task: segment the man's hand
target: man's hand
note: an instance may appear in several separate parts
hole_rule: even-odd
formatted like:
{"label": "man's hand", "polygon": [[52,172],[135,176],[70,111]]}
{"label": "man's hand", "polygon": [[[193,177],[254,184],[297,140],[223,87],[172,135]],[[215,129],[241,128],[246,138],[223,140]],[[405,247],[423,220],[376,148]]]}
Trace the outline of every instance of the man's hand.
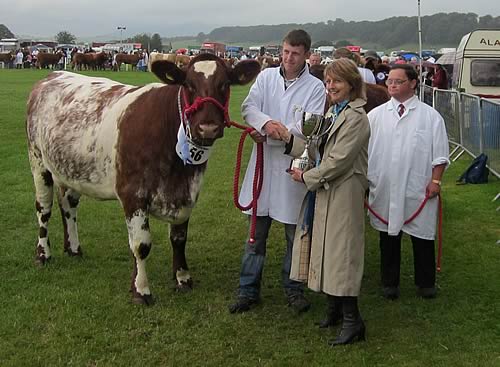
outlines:
{"label": "man's hand", "polygon": [[426,189],[426,196],[430,197],[428,198],[433,198],[439,194],[441,190],[441,186],[431,181],[427,186]]}
{"label": "man's hand", "polygon": [[273,139],[278,140],[282,140],[282,137],[286,137],[288,132],[286,127],[280,122],[273,120],[268,120],[270,121],[266,122],[263,128],[267,136],[268,136]]}
{"label": "man's hand", "polygon": [[257,143],[262,143],[266,141],[266,135],[264,135],[260,134],[257,130],[252,130],[249,134],[252,139]]}

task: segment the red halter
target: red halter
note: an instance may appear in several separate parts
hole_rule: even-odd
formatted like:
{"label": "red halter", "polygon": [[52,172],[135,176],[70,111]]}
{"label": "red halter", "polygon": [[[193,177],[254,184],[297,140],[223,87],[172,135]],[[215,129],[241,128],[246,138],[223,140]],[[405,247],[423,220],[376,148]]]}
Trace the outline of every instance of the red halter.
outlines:
{"label": "red halter", "polygon": [[192,104],[189,103],[189,99],[186,90],[181,86],[182,90],[182,94],[184,102],[184,106],[182,110],[183,115],[187,119],[200,109],[204,103],[210,103],[214,105],[223,112],[224,116],[224,122],[227,128],[229,127],[231,121],[229,116],[228,107],[229,109],[230,90],[228,89],[227,95],[225,100],[225,104],[223,105],[213,97],[196,97]]}

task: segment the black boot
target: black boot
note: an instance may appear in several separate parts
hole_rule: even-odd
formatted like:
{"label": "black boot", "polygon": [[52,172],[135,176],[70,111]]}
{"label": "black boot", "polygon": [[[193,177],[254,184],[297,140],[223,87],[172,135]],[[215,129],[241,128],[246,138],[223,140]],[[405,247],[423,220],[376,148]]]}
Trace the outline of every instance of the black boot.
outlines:
{"label": "black boot", "polygon": [[332,346],[350,344],[360,340],[365,340],[365,326],[358,309],[357,301],[357,297],[341,297],[342,303],[343,316],[342,327],[335,340],[330,341],[329,344]]}
{"label": "black boot", "polygon": [[327,295],[327,308],[326,317],[318,323],[319,328],[326,328],[337,325],[342,319],[342,302],[341,297],[334,296],[330,295]]}

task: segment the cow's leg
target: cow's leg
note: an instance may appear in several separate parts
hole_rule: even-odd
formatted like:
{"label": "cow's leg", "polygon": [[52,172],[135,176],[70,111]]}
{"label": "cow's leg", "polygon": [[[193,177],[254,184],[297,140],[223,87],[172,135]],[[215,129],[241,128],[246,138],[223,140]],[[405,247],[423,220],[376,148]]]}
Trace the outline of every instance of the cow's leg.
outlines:
{"label": "cow's leg", "polygon": [[48,224],[51,214],[53,199],[53,188],[54,184],[51,172],[46,169],[38,156],[32,152],[30,152],[30,163],[34,180],[36,200],[35,206],[36,208],[39,230],[38,239],[35,251],[35,262],[41,265],[45,264],[51,257],[50,247],[50,243],[48,235]]}
{"label": "cow's leg", "polygon": [[185,222],[177,225],[171,225],[170,238],[173,251],[173,278],[176,283],[176,289],[180,291],[192,290],[193,283],[188,268],[185,255],[185,247],[187,239],[187,234],[189,219]]}
{"label": "cow's leg", "polygon": [[134,258],[134,267],[132,275],[131,284],[132,299],[133,303],[150,305],[154,302],[149,287],[146,270],[146,259],[150,251],[152,243],[150,234],[148,213],[143,209],[138,209],[130,213],[125,206],[127,229],[128,227],[129,243],[130,249]]}
{"label": "cow's leg", "polygon": [[64,231],[64,251],[70,256],[82,256],[82,253],[78,236],[77,223],[77,210],[80,198],[80,194],[72,189],[61,187],[58,191],[59,207],[61,212]]}

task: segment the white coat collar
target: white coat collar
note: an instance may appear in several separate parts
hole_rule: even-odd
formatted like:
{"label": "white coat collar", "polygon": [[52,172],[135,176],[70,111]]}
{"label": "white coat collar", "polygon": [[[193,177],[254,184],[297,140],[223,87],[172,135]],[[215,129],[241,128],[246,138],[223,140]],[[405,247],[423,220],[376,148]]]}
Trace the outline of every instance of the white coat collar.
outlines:
{"label": "white coat collar", "polygon": [[[405,110],[410,110],[416,108],[418,100],[418,97],[415,95],[403,103]],[[399,105],[402,103],[400,102],[393,97],[391,97],[390,103],[387,104],[387,109],[390,110],[397,110]]]}

